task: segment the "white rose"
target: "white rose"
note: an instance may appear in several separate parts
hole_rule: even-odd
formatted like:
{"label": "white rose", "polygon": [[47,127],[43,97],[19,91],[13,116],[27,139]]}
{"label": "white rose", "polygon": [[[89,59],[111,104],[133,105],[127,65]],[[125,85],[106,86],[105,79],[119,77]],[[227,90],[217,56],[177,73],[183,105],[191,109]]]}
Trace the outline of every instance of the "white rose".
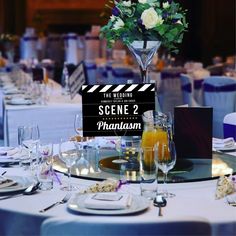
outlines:
{"label": "white rose", "polygon": [[166,9],[170,7],[170,6],[169,2],[164,2],[163,4],[163,8]]}
{"label": "white rose", "polygon": [[182,20],[178,20],[176,23],[176,24],[180,24],[182,25],[184,24],[180,21]]}
{"label": "white rose", "polygon": [[123,1],[123,5],[127,7],[130,7],[131,5],[131,1],[130,0],[128,1]]}
{"label": "white rose", "polygon": [[147,0],[138,0],[139,3],[143,4],[147,3]]}
{"label": "white rose", "polygon": [[116,18],[113,14],[112,16],[111,14],[110,19],[113,23],[114,22]]}
{"label": "white rose", "polygon": [[150,8],[146,10],[144,10],[141,16],[142,22],[146,29],[151,29],[158,25],[161,25],[164,21],[161,16],[159,16],[153,7],[151,8]]}
{"label": "white rose", "polygon": [[114,30],[117,30],[123,27],[124,25],[124,23],[122,19],[118,18],[114,24],[113,27]]}

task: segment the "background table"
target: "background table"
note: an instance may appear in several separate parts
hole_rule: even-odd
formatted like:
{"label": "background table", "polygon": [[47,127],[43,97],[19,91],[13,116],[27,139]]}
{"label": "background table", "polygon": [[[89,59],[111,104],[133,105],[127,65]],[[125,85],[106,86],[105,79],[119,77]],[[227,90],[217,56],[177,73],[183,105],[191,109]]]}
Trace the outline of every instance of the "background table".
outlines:
{"label": "background table", "polygon": [[53,81],[53,91],[50,97],[50,99],[47,105],[8,105],[4,99],[3,113],[4,119],[4,141],[5,145],[12,146],[17,146],[17,127],[23,125],[38,124],[40,131],[40,137],[41,141],[59,143],[60,138],[75,134],[74,127],[74,119],[76,114],[82,112],[82,106],[81,104],[82,100],[79,94],[71,101],[69,94],[68,96],[61,96],[61,86]]}

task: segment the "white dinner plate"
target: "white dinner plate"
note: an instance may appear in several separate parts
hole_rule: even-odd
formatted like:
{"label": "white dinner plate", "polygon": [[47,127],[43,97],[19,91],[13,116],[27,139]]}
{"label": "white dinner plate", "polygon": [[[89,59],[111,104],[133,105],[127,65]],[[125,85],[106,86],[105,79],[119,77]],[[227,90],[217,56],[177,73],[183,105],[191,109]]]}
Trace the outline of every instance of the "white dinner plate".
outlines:
{"label": "white dinner plate", "polygon": [[230,147],[228,147],[216,148],[217,151],[228,152],[236,151],[236,143],[234,146]]}
{"label": "white dinner plate", "polygon": [[5,156],[0,156],[0,164],[16,164],[20,162],[20,159],[17,159],[13,157]]}
{"label": "white dinner plate", "polygon": [[16,100],[14,101],[8,101],[7,104],[12,105],[30,105],[34,104],[34,102],[30,100],[17,100],[19,101]]}
{"label": "white dinner plate", "polygon": [[84,205],[84,201],[86,198],[88,194],[78,194],[73,197],[72,197],[68,203],[67,207],[71,210],[77,212],[86,214],[99,215],[125,215],[137,213],[146,210],[149,206],[151,202],[147,199],[141,196],[132,195],[132,202],[130,206],[125,209],[110,210],[90,209],[85,207]]}
{"label": "white dinner plate", "polygon": [[0,194],[8,193],[12,193],[18,191],[22,191],[24,190],[32,184],[32,182],[29,178],[25,177],[17,176],[4,176],[5,178],[13,180],[15,183],[15,184],[4,188],[0,188]]}

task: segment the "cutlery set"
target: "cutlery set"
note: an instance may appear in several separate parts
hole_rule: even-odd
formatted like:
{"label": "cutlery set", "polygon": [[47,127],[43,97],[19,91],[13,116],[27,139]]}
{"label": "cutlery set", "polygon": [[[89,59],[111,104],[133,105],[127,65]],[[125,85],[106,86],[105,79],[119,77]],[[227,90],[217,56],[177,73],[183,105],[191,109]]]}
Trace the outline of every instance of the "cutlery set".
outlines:
{"label": "cutlery set", "polygon": [[[31,195],[35,193],[37,193],[35,192],[39,189],[40,183],[38,182],[33,184],[32,184],[22,192],[14,194],[1,197],[0,200],[4,200],[9,199],[23,195]],[[39,211],[40,212],[42,213],[45,212],[53,207],[57,206],[58,205],[63,204],[68,202],[71,196],[71,193],[67,193],[65,197],[61,200],[56,202],[49,206]]]}
{"label": "cutlery set", "polygon": [[52,208],[53,207],[57,206],[58,205],[67,203],[71,196],[71,193],[67,193],[65,197],[60,201],[58,201],[47,207],[39,211],[41,213],[43,213],[48,210]]}

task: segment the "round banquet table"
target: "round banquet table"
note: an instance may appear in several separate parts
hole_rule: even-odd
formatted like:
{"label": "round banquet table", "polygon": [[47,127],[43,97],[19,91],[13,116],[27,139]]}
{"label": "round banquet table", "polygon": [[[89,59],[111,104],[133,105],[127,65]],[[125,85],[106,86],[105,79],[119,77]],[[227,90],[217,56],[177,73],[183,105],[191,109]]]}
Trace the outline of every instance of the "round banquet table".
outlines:
{"label": "round banquet table", "polygon": [[[83,218],[89,221],[91,218],[105,221],[111,217],[114,221],[121,222],[134,222],[138,224],[140,222],[158,221],[167,221],[174,218],[202,217],[208,220],[212,227],[212,235],[235,235],[236,225],[236,212],[234,207],[230,206],[226,203],[225,199],[215,200],[216,179],[204,181],[181,183],[172,183],[168,184],[168,190],[176,194],[174,198],[168,199],[168,204],[163,210],[163,217],[158,217],[158,210],[150,203],[150,207],[145,211],[134,215],[118,216],[109,216],[83,215],[79,213],[68,210],[66,204],[57,206],[44,213],[39,213],[39,210],[63,198],[66,193],[60,189],[60,185],[55,183],[53,189],[48,191],[40,191],[33,195],[23,195],[4,200],[0,200],[0,235],[39,235],[42,222],[47,218],[52,217],[61,217],[75,219]],[[128,184],[122,186],[119,191],[140,195],[139,184]],[[89,186],[95,183],[95,181],[78,178],[73,178],[71,183],[76,183],[81,189],[85,189]],[[28,171],[24,171],[20,168],[7,168],[7,175],[22,176],[27,175]],[[66,176],[62,176],[62,181],[66,180]],[[157,186],[161,188],[161,183]],[[0,171],[4,171],[3,167]]]}

